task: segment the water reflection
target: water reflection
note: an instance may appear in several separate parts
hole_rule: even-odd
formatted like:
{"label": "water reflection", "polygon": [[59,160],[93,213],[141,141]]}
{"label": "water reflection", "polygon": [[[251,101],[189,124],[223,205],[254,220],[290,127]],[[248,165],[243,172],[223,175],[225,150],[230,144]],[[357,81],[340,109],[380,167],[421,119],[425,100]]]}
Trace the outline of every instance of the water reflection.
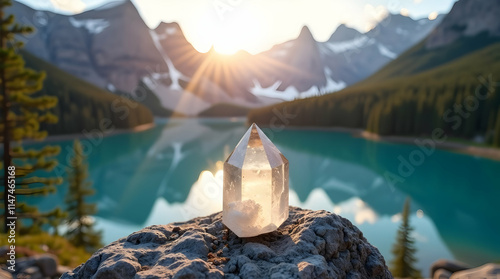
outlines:
{"label": "water reflection", "polygon": [[[496,241],[500,227],[500,213],[493,208],[500,194],[499,180],[500,162],[437,150],[402,183],[390,186],[384,176],[387,171],[397,174],[400,163],[398,156],[406,158],[416,148],[411,146],[372,142],[343,133],[289,130],[274,133],[274,142],[290,162],[290,204],[312,209],[323,209],[338,213],[354,222],[387,258],[391,248],[406,195],[412,198],[412,223],[415,227],[421,265],[425,274],[430,263],[440,257],[452,257],[474,264],[500,259],[500,242]],[[101,227],[105,229],[105,241],[111,241],[148,225],[181,221],[221,210],[222,186],[221,164],[247,129],[241,121],[186,119],[169,121],[150,130],[139,133],[115,135],[105,138],[89,152],[90,175],[97,192],[92,200],[98,203],[99,211],[96,217]],[[64,200],[65,187],[55,195],[37,200],[42,208],[48,209]],[[58,157],[63,164],[72,142],[59,142],[64,152]]]}
{"label": "water reflection", "polygon": [[[406,158],[417,148],[412,146],[373,142],[340,133],[287,131],[280,134],[275,141],[280,145],[290,149],[288,156],[294,156],[303,159],[309,167],[305,171],[300,167],[296,167],[294,174],[300,171],[305,177],[292,177],[292,180],[302,179],[302,183],[309,181],[317,188],[323,188],[333,201],[339,203],[356,195],[380,216],[397,214],[401,209],[406,195],[412,197],[414,210],[420,209],[432,220],[445,244],[457,259],[474,264],[500,259],[500,241],[493,241],[500,230],[500,212],[492,207],[500,193],[498,173],[500,173],[500,162],[493,161],[460,154],[437,150],[415,169],[413,174],[405,178],[405,182],[389,185],[384,177],[388,171],[397,175],[401,163],[398,157]],[[335,187],[335,191],[329,192],[328,181],[332,177],[342,182]],[[306,193],[311,190],[305,188],[296,191]],[[302,185],[293,184],[297,188]],[[300,144],[306,141],[310,144]]]}

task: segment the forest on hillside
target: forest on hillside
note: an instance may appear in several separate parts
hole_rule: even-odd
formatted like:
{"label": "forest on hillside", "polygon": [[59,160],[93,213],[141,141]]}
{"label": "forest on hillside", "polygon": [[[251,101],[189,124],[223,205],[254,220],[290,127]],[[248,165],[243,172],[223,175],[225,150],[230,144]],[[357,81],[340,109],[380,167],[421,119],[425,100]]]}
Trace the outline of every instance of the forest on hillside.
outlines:
{"label": "forest on hillside", "polygon": [[[383,80],[372,78],[336,93],[284,103],[251,111],[248,116],[250,122],[255,122],[264,126],[276,125],[297,126],[320,126],[355,128],[362,129],[382,135],[423,136],[431,136],[436,129],[442,129],[447,136],[467,139],[471,140],[480,137],[485,143],[500,147],[500,65],[500,43],[496,43],[434,68],[414,74],[392,77]],[[418,51],[410,51],[402,60],[408,64],[412,55]],[[291,117],[285,119],[276,116],[276,112],[285,113]],[[396,68],[403,63],[396,61],[390,67]],[[411,58],[417,63],[418,56]],[[390,72],[387,68],[381,71]],[[428,63],[433,63],[431,58]]]}
{"label": "forest on hillside", "polygon": [[153,123],[153,117],[151,111],[143,105],[123,96],[118,96],[75,77],[44,61],[22,50],[22,55],[28,68],[45,72],[46,76],[43,85],[43,89],[36,93],[35,96],[41,96],[45,95],[57,97],[58,101],[57,105],[52,111],[59,119],[58,124],[42,124],[42,130],[47,130],[50,135],[80,133],[87,131],[95,131],[97,128],[101,132],[106,132],[115,129],[130,129],[143,124]]}

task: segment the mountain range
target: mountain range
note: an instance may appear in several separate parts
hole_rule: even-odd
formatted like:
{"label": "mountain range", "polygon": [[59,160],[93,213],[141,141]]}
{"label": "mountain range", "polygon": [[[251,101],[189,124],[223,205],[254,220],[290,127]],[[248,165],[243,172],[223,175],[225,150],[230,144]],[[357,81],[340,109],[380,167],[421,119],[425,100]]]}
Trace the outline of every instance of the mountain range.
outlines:
{"label": "mountain range", "polygon": [[274,122],[274,125],[311,126],[332,126],[362,129],[381,135],[393,135],[434,137],[436,129],[448,138],[461,138],[500,147],[500,94],[497,89],[500,72],[500,21],[497,16],[500,9],[500,2],[492,0],[460,0],[455,3],[451,11],[433,31],[423,40],[390,62],[368,78],[336,93],[279,104],[250,111],[248,121],[265,125],[273,119],[275,110],[284,111],[295,117],[283,123]]}
{"label": "mountain range", "polygon": [[[161,23],[154,30],[148,27],[131,1],[126,0],[109,3],[101,7],[78,14],[68,16],[45,11],[37,11],[16,1],[9,11],[24,23],[35,26],[36,32],[28,37],[22,37],[26,50],[75,76],[114,93],[125,94],[145,104],[157,115],[167,115],[171,112],[187,115],[197,115],[216,106],[234,106],[244,108],[254,108],[289,100],[336,91],[364,79],[429,34],[442,18],[414,20],[408,17],[390,14],[373,29],[363,34],[345,25],[340,25],[327,42],[317,42],[305,25],[297,38],[275,46],[267,51],[254,55],[241,51],[231,56],[219,55],[213,49],[206,53],[200,53],[187,41],[178,23]],[[142,97],[144,92],[149,92],[147,102]]]}

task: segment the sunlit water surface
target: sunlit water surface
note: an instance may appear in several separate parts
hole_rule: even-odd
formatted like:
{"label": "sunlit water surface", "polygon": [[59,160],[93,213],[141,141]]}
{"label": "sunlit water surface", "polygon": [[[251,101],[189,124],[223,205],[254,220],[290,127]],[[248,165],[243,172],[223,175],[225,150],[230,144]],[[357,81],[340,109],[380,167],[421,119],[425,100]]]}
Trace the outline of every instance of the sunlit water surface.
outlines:
{"label": "sunlit water surface", "polygon": [[[500,162],[441,150],[437,150],[424,158],[412,172],[403,168],[404,174],[399,171],[401,158],[409,159],[411,153],[419,149],[414,146],[370,141],[339,132],[263,129],[290,162],[290,204],[314,210],[324,209],[341,215],[357,225],[371,243],[377,247],[389,263],[404,201],[408,196],[412,199],[411,224],[415,228],[413,236],[416,240],[418,267],[427,275],[430,264],[439,258],[456,259],[475,265],[500,260],[500,212],[498,208],[500,193]],[[222,203],[222,163],[247,129],[241,119],[187,119],[183,120],[160,120],[153,129],[137,133],[124,133],[93,140],[81,139],[88,157],[90,176],[97,193],[90,200],[98,204],[97,227],[103,230],[104,243],[109,243],[149,225],[182,221],[220,211]],[[62,185],[58,193],[36,201],[42,209],[53,208],[56,204],[62,206],[67,185]],[[63,148],[59,158],[62,166],[67,165],[73,141],[55,142]],[[386,179],[388,172],[401,177],[390,182]],[[56,171],[63,174],[64,167],[60,167]]]}

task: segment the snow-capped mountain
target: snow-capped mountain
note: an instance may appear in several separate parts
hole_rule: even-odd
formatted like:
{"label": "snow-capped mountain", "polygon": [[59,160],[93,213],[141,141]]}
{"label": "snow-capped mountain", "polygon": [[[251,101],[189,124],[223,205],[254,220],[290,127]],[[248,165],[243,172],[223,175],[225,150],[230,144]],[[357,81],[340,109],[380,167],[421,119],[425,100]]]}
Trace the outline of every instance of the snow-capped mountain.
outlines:
{"label": "snow-capped mountain", "polygon": [[307,27],[303,27],[299,36],[295,39],[279,45],[274,46],[271,50],[259,54],[259,59],[264,60],[275,66],[265,78],[253,78],[254,85],[250,91],[258,96],[280,97],[282,99],[289,100],[316,95],[320,92],[336,91],[345,87],[345,83],[337,83],[331,80],[331,73],[324,66],[324,62],[317,42]]}
{"label": "snow-capped mountain", "polygon": [[132,91],[137,85],[137,81],[148,73],[148,69],[158,69],[164,71],[168,68],[164,63],[157,63],[160,59],[161,55],[155,47],[148,28],[131,2],[125,1],[111,3],[96,9],[72,16],[61,15],[49,12],[34,10],[16,1],[8,12],[13,13],[20,22],[31,25],[35,28],[35,32],[27,37],[19,37],[25,41],[25,47],[28,51],[70,73],[100,87],[112,90]]}
{"label": "snow-capped mountain", "polygon": [[146,24],[130,0],[122,0],[76,15],[62,15],[33,9],[16,1],[8,12],[14,14],[19,21],[35,26],[36,32],[28,37],[20,37],[28,51],[70,73],[96,85],[114,92],[127,92],[134,96],[139,89],[146,89],[154,94],[163,108],[187,115],[196,115],[216,104],[224,103],[247,107],[258,107],[286,100],[291,100],[339,90],[368,76],[428,34],[439,20],[432,21],[424,19],[418,21],[398,15],[390,15],[371,31],[364,34],[344,25],[339,27],[327,42],[317,42],[308,28],[304,27],[296,39],[274,46],[271,50],[255,55],[242,51],[230,56],[221,55],[212,50],[206,53],[199,53],[186,39],[178,23],[162,23],[152,31]]}
{"label": "snow-capped mountain", "polygon": [[[296,39],[274,47],[265,54],[276,58],[288,65],[289,57],[302,57],[306,56],[311,64],[296,64],[296,68],[319,77],[315,80],[310,80],[310,87],[298,89],[303,93],[293,97],[300,97],[306,95],[336,91],[354,83],[358,82],[374,73],[384,65],[397,57],[401,53],[421,40],[442,20],[442,15],[434,20],[424,19],[416,20],[400,15],[389,14],[386,18],[379,23],[375,28],[364,34],[343,24],[338,27],[327,42],[317,42],[306,34],[310,32],[305,27],[300,36]],[[294,51],[300,45],[303,50],[307,49],[308,53],[304,55],[305,51]],[[271,94],[279,95],[279,92],[267,92]]]}

